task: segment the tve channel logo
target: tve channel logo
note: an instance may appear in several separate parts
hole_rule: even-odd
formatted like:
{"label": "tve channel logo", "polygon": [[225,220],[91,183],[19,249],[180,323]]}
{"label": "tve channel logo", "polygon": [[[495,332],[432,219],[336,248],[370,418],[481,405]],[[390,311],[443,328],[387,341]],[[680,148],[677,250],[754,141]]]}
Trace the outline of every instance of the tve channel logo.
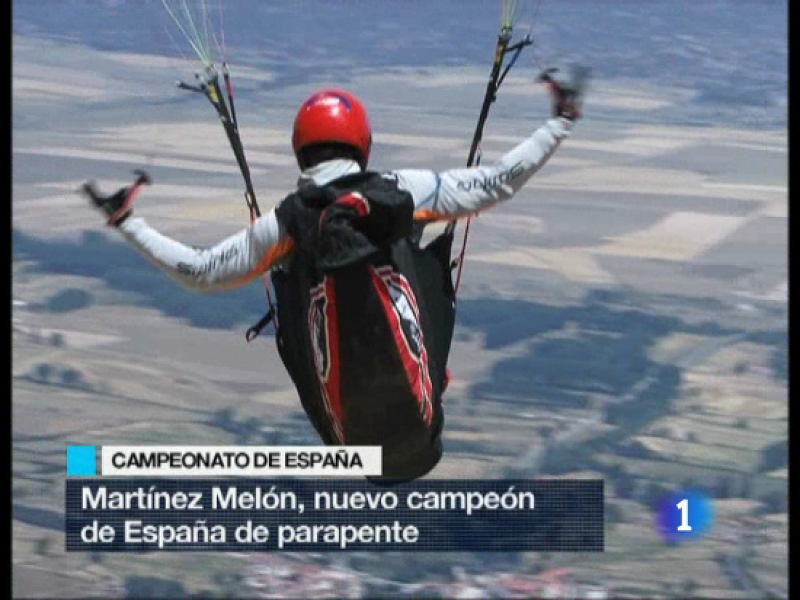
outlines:
{"label": "tve channel logo", "polygon": [[714,521],[714,508],[711,500],[701,492],[690,490],[670,492],[658,503],[657,522],[660,533],[668,542],[677,543],[697,540],[709,531]]}

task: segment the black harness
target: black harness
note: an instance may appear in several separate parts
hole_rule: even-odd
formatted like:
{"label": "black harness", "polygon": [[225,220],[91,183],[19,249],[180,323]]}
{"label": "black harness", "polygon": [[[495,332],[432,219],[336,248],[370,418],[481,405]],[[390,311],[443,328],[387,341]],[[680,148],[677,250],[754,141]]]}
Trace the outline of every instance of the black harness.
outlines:
{"label": "black harness", "polygon": [[413,240],[413,201],[409,194],[399,189],[394,181],[370,172],[343,177],[323,187],[310,186],[288,196],[277,208],[278,219],[297,246],[287,266],[272,273],[277,300],[277,341],[279,353],[295,385],[305,412],[325,444],[382,445],[384,479],[405,480],[422,476],[438,464],[442,451],[440,439],[444,418],[440,399],[447,384],[446,368],[455,320],[455,297],[449,268],[452,235],[442,234],[423,249]]}

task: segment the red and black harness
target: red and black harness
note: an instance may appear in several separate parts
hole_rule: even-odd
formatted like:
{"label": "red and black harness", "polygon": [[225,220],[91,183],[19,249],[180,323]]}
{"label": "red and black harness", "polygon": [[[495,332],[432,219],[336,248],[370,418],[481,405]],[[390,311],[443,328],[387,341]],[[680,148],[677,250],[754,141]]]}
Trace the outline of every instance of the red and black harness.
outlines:
{"label": "red and black harness", "polygon": [[324,187],[309,186],[289,196],[277,209],[278,219],[297,246],[286,268],[273,270],[272,278],[277,300],[277,342],[280,355],[297,389],[304,409],[325,444],[380,445],[384,450],[384,479],[410,480],[428,473],[440,460],[443,417],[441,398],[447,383],[447,362],[455,319],[455,299],[449,264],[452,236],[442,235],[423,249],[410,239],[413,232],[413,199],[392,181],[374,173],[361,173],[339,179]]}

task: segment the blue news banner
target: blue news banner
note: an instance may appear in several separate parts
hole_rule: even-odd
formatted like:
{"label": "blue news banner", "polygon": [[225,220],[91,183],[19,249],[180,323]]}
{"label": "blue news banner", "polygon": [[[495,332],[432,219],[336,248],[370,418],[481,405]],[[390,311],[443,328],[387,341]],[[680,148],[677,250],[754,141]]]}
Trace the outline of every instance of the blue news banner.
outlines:
{"label": "blue news banner", "polygon": [[66,481],[66,551],[77,551],[399,551],[604,551],[604,497],[602,480],[425,480],[380,487],[365,480],[239,479],[77,478]]}

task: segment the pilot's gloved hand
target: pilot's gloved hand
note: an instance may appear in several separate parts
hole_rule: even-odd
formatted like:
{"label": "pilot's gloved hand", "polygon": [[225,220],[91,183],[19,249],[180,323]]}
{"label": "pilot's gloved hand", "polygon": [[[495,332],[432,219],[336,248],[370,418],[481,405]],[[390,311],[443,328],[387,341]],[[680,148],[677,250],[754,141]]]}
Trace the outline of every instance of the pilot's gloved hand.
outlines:
{"label": "pilot's gloved hand", "polygon": [[132,214],[132,202],[142,186],[150,184],[151,180],[148,174],[140,169],[133,172],[137,177],[136,181],[130,186],[124,187],[111,195],[105,196],[98,192],[93,182],[87,182],[81,187],[81,192],[88,197],[94,206],[105,214],[108,220],[108,225],[117,227]]}
{"label": "pilot's gloved hand", "polygon": [[572,120],[581,119],[583,101],[590,79],[591,69],[585,66],[573,65],[565,72],[556,68],[548,68],[538,76],[537,80],[546,84],[551,96],[551,109],[553,117],[562,117]]}

